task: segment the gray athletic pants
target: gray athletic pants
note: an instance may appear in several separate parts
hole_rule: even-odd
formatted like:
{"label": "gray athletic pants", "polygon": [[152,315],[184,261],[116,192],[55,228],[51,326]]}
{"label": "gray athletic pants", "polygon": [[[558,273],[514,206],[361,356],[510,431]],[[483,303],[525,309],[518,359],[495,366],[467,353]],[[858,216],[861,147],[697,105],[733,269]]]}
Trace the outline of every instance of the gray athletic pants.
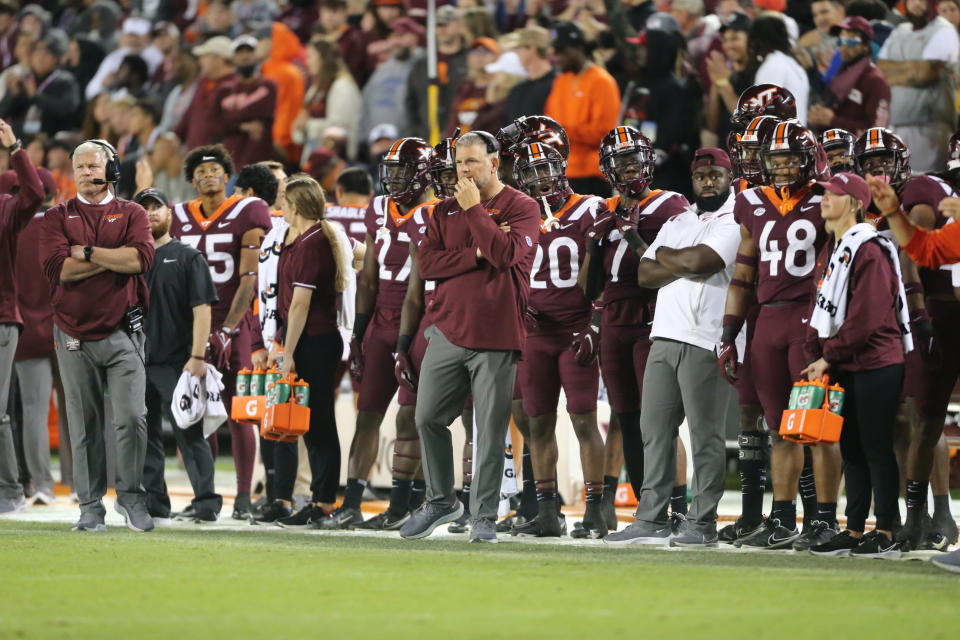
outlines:
{"label": "gray athletic pants", "polygon": [[82,342],[79,350],[67,350],[68,336],[55,325],[54,332],[56,350],[66,397],[68,423],[73,451],[75,489],[79,499],[82,514],[90,512],[102,517],[106,512],[101,500],[107,489],[108,479],[105,439],[104,394],[105,386],[111,390],[110,397],[117,442],[116,482],[118,499],[126,503],[145,500],[142,479],[147,440],[145,397],[144,336],[142,332],[130,336],[120,329],[100,340]]}
{"label": "gray athletic pants", "polygon": [[0,498],[11,500],[20,500],[23,496],[23,489],[19,481],[19,474],[11,421],[7,412],[14,357],[19,337],[19,326],[12,324],[0,324]]}
{"label": "gray athletic pants", "polygon": [[203,436],[203,425],[202,420],[186,429],[177,426],[172,414],[171,403],[176,385],[183,368],[165,364],[151,365],[146,368],[147,384],[146,388],[147,434],[148,441],[143,476],[143,483],[148,495],[148,509],[153,517],[170,517],[170,503],[164,478],[165,456],[162,439],[162,420],[165,416],[172,427],[195,498],[192,503],[196,510],[219,514],[222,504],[222,498],[214,492],[214,463],[209,443]]}
{"label": "gray athletic pants", "polygon": [[725,464],[725,426],[729,395],[734,389],[720,378],[715,352],[673,340],[653,339],[643,378],[640,423],[644,449],[644,476],[637,514],[637,520],[663,526],[667,525],[666,512],[676,475],[676,441],[679,426],[686,415],[689,428],[694,471],[691,486],[693,501],[687,518],[693,528],[715,530],[718,504],[723,493]]}
{"label": "gray athletic pants", "polygon": [[516,369],[519,353],[515,351],[477,350],[462,348],[451,343],[436,326],[429,326],[425,332],[428,344],[420,372],[415,418],[421,442],[427,502],[452,507],[456,501],[454,490],[454,455],[449,425],[460,415],[466,399],[472,393],[474,403],[475,439],[476,457],[473,463],[473,478],[471,486],[471,517],[497,519],[504,460],[504,442],[509,423]]}
{"label": "gray athletic pants", "polygon": [[33,487],[36,491],[42,491],[52,495],[54,486],[50,463],[50,442],[48,428],[49,407],[51,392],[53,388],[53,368],[49,357],[22,360],[15,363],[22,407],[22,433],[24,461]]}

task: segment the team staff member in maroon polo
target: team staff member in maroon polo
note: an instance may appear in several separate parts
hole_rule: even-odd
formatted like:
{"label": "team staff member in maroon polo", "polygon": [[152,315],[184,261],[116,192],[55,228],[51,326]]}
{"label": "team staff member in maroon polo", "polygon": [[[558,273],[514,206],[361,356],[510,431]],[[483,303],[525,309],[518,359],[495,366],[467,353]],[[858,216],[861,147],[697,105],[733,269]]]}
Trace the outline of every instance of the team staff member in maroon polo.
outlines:
{"label": "team staff member in maroon polo", "polygon": [[496,542],[496,521],[503,464],[503,446],[510,415],[517,361],[525,339],[524,318],[529,292],[530,270],[539,233],[539,207],[531,197],[503,184],[498,178],[499,146],[491,134],[478,131],[461,136],[456,145],[456,163],[459,180],[455,196],[438,203],[418,250],[420,276],[437,282],[431,311],[435,323],[424,332],[429,342],[421,368],[416,415],[428,498],[400,530],[402,538],[426,538],[437,526],[459,519],[464,509],[454,492],[453,451],[448,427],[460,412],[468,395],[474,397],[475,447],[471,493],[471,542]]}
{"label": "team staff member in maroon polo", "polygon": [[16,195],[0,195],[0,514],[21,509],[24,504],[23,490],[18,480],[18,470],[10,420],[6,413],[10,381],[22,320],[17,304],[17,289],[14,274],[14,264],[16,257],[17,237],[33,216],[43,199],[43,186],[27,154],[8,123],[0,119],[0,144],[11,152],[11,163],[21,187]]}
{"label": "team staff member in maroon polo", "polygon": [[105,141],[89,140],[78,146],[71,157],[79,195],[47,211],[41,231],[40,265],[51,288],[54,313],[54,338],[66,399],[69,431],[73,450],[75,489],[80,502],[81,515],[74,530],[105,531],[103,497],[107,489],[103,407],[105,386],[109,387],[117,438],[117,501],[115,507],[134,531],[149,531],[155,526],[147,511],[142,475],[146,450],[146,424],[143,316],[147,298],[145,274],[155,256],[151,229],[144,209],[140,205],[115,197],[110,186],[119,178],[119,160],[113,147]]}

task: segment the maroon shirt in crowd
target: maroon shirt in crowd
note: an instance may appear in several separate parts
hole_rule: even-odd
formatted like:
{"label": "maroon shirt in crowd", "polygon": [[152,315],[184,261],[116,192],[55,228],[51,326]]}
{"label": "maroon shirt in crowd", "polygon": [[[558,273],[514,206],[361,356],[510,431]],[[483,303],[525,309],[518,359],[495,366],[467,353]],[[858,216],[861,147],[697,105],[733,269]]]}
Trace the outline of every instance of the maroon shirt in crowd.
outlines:
{"label": "maroon shirt in crowd", "polygon": [[33,217],[19,236],[16,260],[17,302],[23,323],[23,329],[19,338],[15,357],[16,361],[46,357],[54,352],[53,331],[53,310],[48,286],[38,258],[40,251],[40,233],[45,211],[41,211]]}
{"label": "maroon shirt in crowd", "polygon": [[368,40],[359,29],[346,25],[337,40],[342,58],[355,80],[358,86],[362,88],[371,75],[374,64],[369,58],[367,51]]}
{"label": "maroon shirt in crowd", "polygon": [[[539,237],[540,209],[533,199],[517,190],[506,186],[489,201],[463,211],[455,198],[448,198],[436,205],[425,236],[418,248],[418,261],[422,278],[437,280],[436,292],[430,308],[437,326],[449,341],[463,348],[493,350],[522,350],[525,339],[524,316],[529,296],[531,267]],[[509,233],[499,230],[501,223],[511,226]],[[484,258],[477,259],[477,247]]]}
{"label": "maroon shirt in crowd", "polygon": [[0,324],[8,323],[23,324],[17,301],[17,282],[15,276],[15,262],[17,254],[17,239],[38,209],[43,199],[43,185],[25,150],[19,150],[11,158],[11,164],[15,172],[20,189],[16,195],[0,195]]}
{"label": "maroon shirt in crowd", "polygon": [[835,113],[828,128],[842,128],[851,132],[858,136],[867,129],[875,126],[888,127],[891,90],[882,72],[871,61],[870,56],[866,57],[840,70],[830,83],[826,100]]}
{"label": "maroon shirt in crowd", "polygon": [[[52,293],[55,324],[68,335],[83,340],[100,340],[117,331],[129,306],[147,305],[148,297],[145,274],[153,260],[155,250],[150,226],[144,209],[138,204],[117,198],[111,194],[100,204],[96,205],[83,201],[77,196],[48,210],[43,220],[40,236],[40,261]],[[131,247],[137,249],[142,273],[132,275],[106,271],[76,282],[62,283],[60,279],[63,266],[73,245],[109,248]]]}
{"label": "maroon shirt in crowd", "polygon": [[[219,87],[217,93],[210,119],[221,127],[222,140],[238,168],[259,162],[274,159],[275,153],[272,132],[277,100],[277,88],[272,80],[259,78],[248,82],[242,81]],[[256,139],[242,129],[242,125],[251,122],[259,122],[262,127],[262,134]]]}
{"label": "maroon shirt in crowd", "polygon": [[300,287],[312,290],[311,300],[302,335],[320,335],[338,332],[337,317],[339,294],[335,289],[336,271],[336,262],[332,247],[322,228],[322,224],[318,222],[284,247],[280,255],[278,266],[278,314],[281,322],[286,326],[295,288]]}
{"label": "maroon shirt in crowd", "polygon": [[[860,246],[851,265],[848,305],[844,322],[834,336],[825,340],[819,338],[815,329],[808,326],[805,351],[810,362],[822,357],[834,368],[848,372],[868,371],[904,362],[902,336],[898,321],[897,301],[900,284],[888,252],[876,241],[868,241]],[[820,281],[832,254],[833,242],[828,242],[819,253],[812,284]],[[809,293],[815,300],[816,288],[814,284]]]}
{"label": "maroon shirt in crowd", "polygon": [[228,86],[235,82],[237,78],[236,73],[230,73],[219,80],[215,80],[205,77],[200,78],[192,100],[175,128],[174,132],[188,149],[216,142],[220,126],[213,118],[214,108],[219,90],[223,87]]}

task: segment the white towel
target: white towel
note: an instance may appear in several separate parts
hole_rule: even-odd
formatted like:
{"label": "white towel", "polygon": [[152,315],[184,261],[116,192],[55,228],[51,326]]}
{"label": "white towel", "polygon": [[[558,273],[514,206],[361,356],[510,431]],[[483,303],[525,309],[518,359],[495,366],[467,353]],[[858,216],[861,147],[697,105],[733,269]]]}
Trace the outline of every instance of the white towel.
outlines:
{"label": "white towel", "polygon": [[173,416],[178,428],[185,429],[197,423],[203,417],[206,406],[206,394],[201,391],[202,381],[184,370],[179,378],[173,394],[171,406]]}
{"label": "white towel", "polygon": [[203,416],[203,433],[206,438],[218,429],[229,418],[220,394],[225,387],[222,381],[222,375],[212,364],[206,363],[207,372],[204,377],[205,391],[205,408]]}
{"label": "white towel", "polygon": [[817,330],[819,337],[826,339],[835,335],[844,322],[847,310],[850,284],[850,267],[854,262],[858,249],[867,241],[875,240],[886,250],[893,265],[898,283],[898,295],[897,306],[902,337],[905,353],[913,350],[913,344],[906,298],[903,286],[897,250],[894,244],[877,232],[873,226],[867,223],[859,223],[850,228],[843,236],[832,252],[829,263],[818,289],[816,302],[809,324]]}

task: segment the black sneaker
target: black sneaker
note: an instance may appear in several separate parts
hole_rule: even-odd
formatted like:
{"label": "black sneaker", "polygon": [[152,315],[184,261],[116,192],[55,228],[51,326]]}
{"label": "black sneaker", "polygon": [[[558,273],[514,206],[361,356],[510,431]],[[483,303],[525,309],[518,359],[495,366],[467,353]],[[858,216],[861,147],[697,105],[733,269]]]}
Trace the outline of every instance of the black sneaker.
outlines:
{"label": "black sneaker", "polygon": [[293,529],[307,529],[326,515],[324,511],[319,507],[308,503],[306,506],[289,516],[277,520],[276,524],[284,528]]}
{"label": "black sneaker", "polygon": [[197,518],[197,513],[194,504],[192,503],[183,510],[172,514],[172,520],[179,521],[192,522]]}
{"label": "black sneaker", "polygon": [[262,511],[269,503],[266,496],[263,495],[251,504],[251,515],[254,517],[258,516]]}
{"label": "black sneaker", "polygon": [[356,526],[357,529],[371,530],[392,531],[399,530],[402,526],[410,517],[410,513],[406,512],[402,514],[395,514],[388,510],[363,522]]}
{"label": "black sneaker", "polygon": [[560,519],[558,515],[558,508],[556,502],[539,502],[539,513],[535,518],[511,529],[511,535],[523,537],[560,537],[562,533]]}
{"label": "black sneaker", "polygon": [[850,532],[846,530],[835,535],[825,542],[809,547],[808,550],[811,554],[819,556],[849,556],[851,551],[860,544],[861,539],[853,537]]}
{"label": "black sneaker", "polygon": [[766,518],[762,526],[752,534],[735,542],[735,546],[740,548],[761,549],[779,549],[788,547],[799,537],[800,533],[796,528],[789,529],[781,525],[779,519]]}
{"label": "black sneaker", "polygon": [[925,536],[923,521],[924,512],[908,509],[907,514],[906,521],[896,534],[895,539],[900,545],[901,551],[910,551],[919,549],[924,540]]}
{"label": "black sneaker", "polygon": [[615,493],[604,492],[601,503],[604,521],[609,532],[616,532],[619,524],[615,505]]}
{"label": "black sneaker", "polygon": [[362,514],[359,509],[342,506],[313,523],[314,528],[326,530],[352,529],[362,524],[364,520]]}
{"label": "black sneaker", "polygon": [[452,522],[460,518],[463,514],[464,507],[460,500],[456,500],[455,504],[451,506],[440,505],[428,502],[423,503],[411,516],[409,520],[400,528],[400,537],[407,539],[420,539],[429,536],[438,526]]}
{"label": "black sneaker", "polygon": [[292,513],[290,507],[285,506],[280,500],[275,500],[264,508],[259,515],[250,519],[251,524],[256,525],[271,525],[276,524],[278,520],[290,517]]}
{"label": "black sneaker", "polygon": [[209,524],[219,522],[219,513],[206,509],[202,509],[194,512],[193,522],[199,524]]}
{"label": "black sneaker", "polygon": [[808,528],[793,542],[792,547],[795,551],[805,551],[819,545],[824,544],[838,535],[837,527],[826,522],[817,520],[812,522]]}
{"label": "black sneaker", "polygon": [[469,526],[470,516],[470,512],[466,505],[464,505],[464,511],[461,517],[449,524],[446,530],[450,533],[459,534],[468,533],[470,530]]}
{"label": "black sneaker", "polygon": [[947,510],[935,511],[932,520],[932,529],[943,536],[946,540],[947,546],[956,544],[960,535],[956,521]]}
{"label": "black sneaker", "polygon": [[890,539],[887,535],[876,531],[872,531],[864,537],[858,546],[850,551],[850,556],[858,558],[885,559],[899,559],[902,554],[901,543]]}
{"label": "black sneaker", "polygon": [[607,535],[608,531],[605,520],[602,507],[602,503],[587,503],[583,521],[575,523],[571,535],[572,538],[583,539],[601,539]]}
{"label": "black sneaker", "polygon": [[235,499],[232,515],[232,519],[237,520],[248,520],[251,515],[251,503],[249,494],[238,494]]}
{"label": "black sneaker", "polygon": [[733,544],[737,541],[753,534],[763,526],[763,521],[757,522],[746,521],[742,516],[735,521],[735,523],[724,526],[718,533],[718,541],[724,543]]}
{"label": "black sneaker", "polygon": [[941,533],[934,531],[929,531],[920,546],[920,550],[927,550],[947,552],[950,546],[946,537]]}
{"label": "black sneaker", "polygon": [[673,512],[669,514],[668,519],[672,533],[675,535],[679,534],[685,527],[687,520],[685,515],[677,512]]}
{"label": "black sneaker", "polygon": [[496,528],[497,533],[510,533],[514,525],[521,524],[527,520],[519,513],[515,513],[505,517],[497,523]]}

